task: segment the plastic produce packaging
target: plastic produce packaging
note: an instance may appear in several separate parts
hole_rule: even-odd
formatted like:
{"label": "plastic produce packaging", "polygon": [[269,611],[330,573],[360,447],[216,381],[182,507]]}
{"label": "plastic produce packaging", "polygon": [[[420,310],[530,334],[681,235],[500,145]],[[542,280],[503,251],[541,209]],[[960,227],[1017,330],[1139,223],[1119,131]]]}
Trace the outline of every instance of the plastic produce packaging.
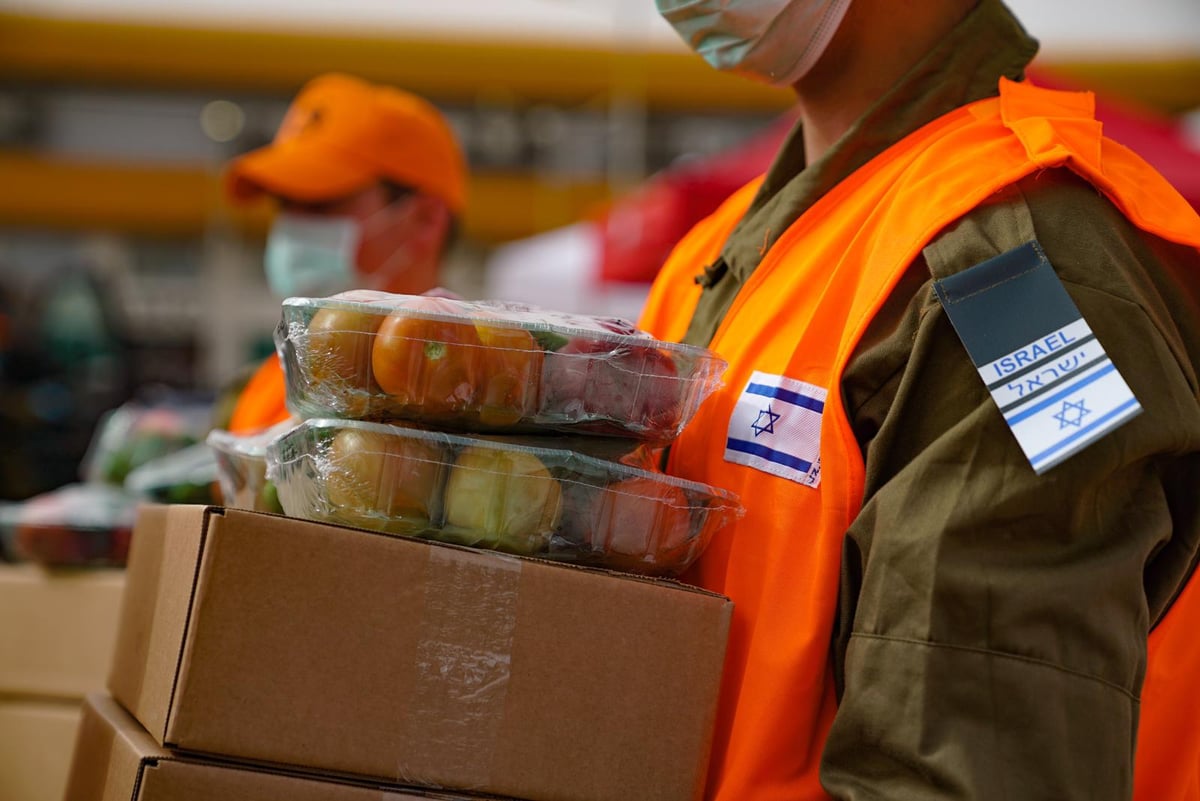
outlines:
{"label": "plastic produce packaging", "polygon": [[620,319],[558,313],[512,303],[478,302],[357,290],[323,299],[291,298],[286,301],[275,339],[287,372],[289,409],[303,417],[332,417],[384,421],[412,421],[433,427],[470,431],[527,432],[542,430],[578,431],[660,441],[672,440],[719,384],[727,363],[707,349],[659,341]]}
{"label": "plastic produce packaging", "polygon": [[298,421],[288,420],[253,434],[240,434],[221,429],[213,429],[205,439],[216,461],[219,484],[224,505],[236,508],[275,513],[283,513],[274,483],[267,479],[266,447],[271,440],[294,427]]}
{"label": "plastic produce packaging", "polygon": [[98,425],[82,464],[81,473],[85,481],[122,485],[129,473],[143,464],[201,441],[210,427],[211,404],[178,402],[148,403],[132,401],[108,412]]}
{"label": "plastic produce packaging", "polygon": [[527,555],[655,575],[676,575],[692,563],[722,526],[742,512],[737,499],[727,491],[654,472],[630,464],[599,459],[572,450],[530,446],[492,438],[471,437],[361,421],[311,419],[272,441],[267,448],[268,475],[276,484],[284,511],[291,516],[356,526]]}
{"label": "plastic produce packaging", "polygon": [[78,566],[123,566],[126,562],[138,499],[123,489],[102,483],[67,485],[51,492],[0,508],[0,538],[8,555],[18,561],[30,561],[53,567]]}
{"label": "plastic produce packaging", "polygon": [[124,483],[126,490],[145,500],[159,503],[212,504],[219,501],[215,489],[218,479],[217,459],[212,450],[205,443],[197,443],[144,463],[129,472]]}

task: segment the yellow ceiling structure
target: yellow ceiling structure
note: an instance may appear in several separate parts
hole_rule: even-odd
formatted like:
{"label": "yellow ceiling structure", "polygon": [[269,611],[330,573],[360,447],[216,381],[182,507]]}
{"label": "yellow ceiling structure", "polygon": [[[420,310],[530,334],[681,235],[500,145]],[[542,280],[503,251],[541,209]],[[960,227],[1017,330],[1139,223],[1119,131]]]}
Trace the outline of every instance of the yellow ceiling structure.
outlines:
{"label": "yellow ceiling structure", "polygon": [[[82,21],[0,13],[0,74],[8,81],[43,81],[182,89],[235,90],[289,93],[314,74],[337,68],[374,80],[393,82],[444,101],[466,101],[501,94],[524,100],[563,103],[590,102],[619,93],[637,95],[649,106],[662,109],[770,110],[788,105],[790,93],[713,71],[697,57],[687,53],[620,51],[534,42],[308,34]],[[1050,58],[1043,66],[1104,91],[1171,113],[1200,108],[1200,52],[1189,54],[1122,56],[1107,60],[1091,56]]]}
{"label": "yellow ceiling structure", "polygon": [[[545,103],[603,109],[616,98],[659,112],[713,111],[735,113],[772,113],[789,105],[790,93],[713,71],[697,57],[686,53],[624,52],[536,43],[261,32],[83,21],[0,13],[0,75],[8,86],[33,88],[57,85],[186,91],[263,93],[287,97],[315,73],[337,69],[400,85],[443,103]],[[230,211],[221,205],[215,176],[196,170],[56,162],[25,153],[0,153],[0,225],[95,227],[138,233],[190,235]],[[491,242],[524,236],[576,220],[607,199],[610,188],[595,180],[549,184],[533,175],[481,174],[473,177],[471,209],[463,225],[468,236]],[[1122,61],[1072,60],[1042,64],[1066,78],[1168,113],[1200,107],[1200,59],[1199,55]],[[261,231],[267,212],[261,208],[233,219],[238,226]]]}

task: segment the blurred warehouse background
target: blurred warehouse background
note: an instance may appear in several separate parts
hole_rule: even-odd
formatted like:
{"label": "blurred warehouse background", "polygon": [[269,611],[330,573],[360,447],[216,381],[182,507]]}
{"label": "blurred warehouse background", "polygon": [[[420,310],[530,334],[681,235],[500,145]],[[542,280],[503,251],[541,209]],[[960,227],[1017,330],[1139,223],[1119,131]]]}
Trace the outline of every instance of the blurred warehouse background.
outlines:
{"label": "blurred warehouse background", "polygon": [[[702,205],[761,164],[787,123],[788,93],[715,73],[683,48],[648,0],[342,0],[336,3],[271,0],[0,0],[0,440],[0,498],[21,498],[71,481],[99,414],[151,386],[208,394],[268,348],[279,305],[267,292],[260,260],[270,209],[234,210],[224,204],[217,181],[229,158],[270,140],[294,91],[318,72],[340,70],[421,93],[445,110],[466,150],[472,170],[469,207],[446,283],[467,296],[504,295],[559,307],[635,315],[654,265]],[[1111,117],[1110,131],[1158,164],[1194,203],[1200,200],[1200,3],[1196,0],[1008,0],[1042,47],[1037,74],[1048,82],[1096,89]]]}

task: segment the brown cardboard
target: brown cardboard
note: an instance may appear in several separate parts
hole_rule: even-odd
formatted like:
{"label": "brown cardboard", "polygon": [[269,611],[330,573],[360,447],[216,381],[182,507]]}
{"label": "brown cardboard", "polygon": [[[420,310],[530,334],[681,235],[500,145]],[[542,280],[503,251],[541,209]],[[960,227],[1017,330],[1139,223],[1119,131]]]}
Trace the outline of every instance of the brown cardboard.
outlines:
{"label": "brown cardboard", "polygon": [[174,506],[144,508],[135,530],[118,649],[109,683],[113,695],[166,747],[421,785],[547,801],[690,801],[701,796],[732,604],[727,599],[676,585],[240,510]]}
{"label": "brown cardboard", "polygon": [[[218,762],[171,752],[158,746],[145,730],[108,696],[94,695],[87,698],[64,801],[251,801],[416,801],[431,798],[418,792],[372,783],[354,783],[330,777],[272,771],[259,767]],[[438,796],[445,801],[455,801],[456,796]]]}
{"label": "brown cardboard", "polygon": [[0,565],[0,694],[80,699],[87,693],[103,689],[114,649],[124,580],[124,570],[113,569],[49,571],[33,565]]}
{"label": "brown cardboard", "polygon": [[80,702],[74,701],[47,701],[0,697],[0,798],[24,801],[61,801],[66,783],[76,734],[81,714]]}

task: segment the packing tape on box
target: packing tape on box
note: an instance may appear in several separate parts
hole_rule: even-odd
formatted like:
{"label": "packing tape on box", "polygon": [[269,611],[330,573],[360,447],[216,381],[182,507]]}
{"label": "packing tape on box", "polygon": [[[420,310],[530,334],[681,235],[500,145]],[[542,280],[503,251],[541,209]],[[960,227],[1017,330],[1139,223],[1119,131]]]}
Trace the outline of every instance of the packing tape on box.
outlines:
{"label": "packing tape on box", "polygon": [[[404,742],[412,746],[398,757],[398,781],[430,787],[451,784],[458,789],[477,789],[489,785],[493,751],[505,711],[521,568],[521,560],[496,553],[474,553],[434,547],[430,549],[420,640],[415,655],[416,665],[413,704],[406,719]],[[424,764],[450,765],[443,776],[420,775],[409,766]]]}

